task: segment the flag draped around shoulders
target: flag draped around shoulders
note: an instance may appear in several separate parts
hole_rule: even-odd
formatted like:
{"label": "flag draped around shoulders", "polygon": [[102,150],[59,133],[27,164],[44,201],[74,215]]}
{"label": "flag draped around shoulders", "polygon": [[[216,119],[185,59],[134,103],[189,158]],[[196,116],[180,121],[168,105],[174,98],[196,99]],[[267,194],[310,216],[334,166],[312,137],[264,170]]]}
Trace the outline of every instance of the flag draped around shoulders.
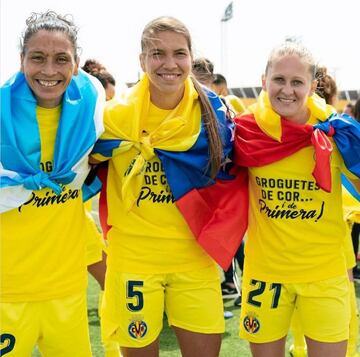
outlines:
{"label": "flag draped around shoulders", "polygon": [[[117,114],[110,123],[112,135],[103,136],[101,140],[95,145],[93,153],[95,158],[100,156],[108,158],[118,154],[123,150],[127,150],[130,146],[138,150],[138,154],[135,159],[139,164],[138,169],[133,162],[128,175],[131,180],[141,180],[141,171],[145,161],[156,155],[163,165],[165,174],[176,204],[186,221],[198,242],[211,257],[225,269],[227,269],[240,244],[246,228],[243,223],[247,221],[243,219],[247,212],[248,202],[247,191],[241,189],[247,182],[245,175],[230,175],[225,169],[221,170],[215,179],[210,178],[208,138],[200,110],[194,109],[199,107],[197,93],[194,89],[191,80],[187,79],[183,102],[179,108],[168,120],[161,124],[162,128],[150,134],[150,138],[141,136],[141,118],[149,100],[148,93],[148,80],[145,76],[134,89],[127,102],[118,108]],[[233,125],[226,119],[226,109],[219,97],[209,91],[205,91],[217,117],[219,131],[223,145],[223,162],[229,159],[232,153]],[[131,123],[136,129],[129,128],[124,135],[124,128],[117,127],[121,124],[121,115],[126,119],[127,124]],[[130,210],[132,201],[136,196],[138,182],[133,188],[124,192],[124,196],[132,190],[128,207]],[[101,195],[102,210],[101,215],[106,211],[104,201],[104,191]],[[167,124],[170,129],[170,124],[174,126],[173,130],[163,130]],[[137,177],[130,176],[135,166]],[[101,221],[106,223],[106,217],[102,217]],[[128,113],[133,113],[130,121]],[[107,174],[101,173],[106,178]],[[128,188],[133,184],[129,183]]]}
{"label": "flag draped around shoulders", "polygon": [[356,191],[356,190],[349,179],[344,175],[342,175],[342,184],[355,200],[358,201],[359,207],[359,212],[360,210],[360,193]]}
{"label": "flag draped around shoulders", "polygon": [[342,174],[342,179],[343,195],[342,193],[343,201],[343,207],[345,219],[353,223],[360,223],[360,192],[357,191],[352,183],[346,176]]}
{"label": "flag draped around shoulders", "polygon": [[237,165],[245,167],[252,167],[263,166],[289,156],[302,148],[312,145],[315,151],[315,162],[313,174],[319,187],[327,192],[331,192],[330,156],[333,149],[332,144],[328,137],[333,138],[348,170],[360,178],[360,124],[346,114],[337,114],[316,95],[309,100],[308,107],[310,111],[320,122],[315,125],[301,125],[293,123],[281,117],[273,111],[268,102],[267,94],[263,92],[259,97],[259,101],[249,108],[251,112],[235,118],[236,127],[234,160]]}
{"label": "flag draped around shoulders", "polygon": [[55,143],[53,171],[49,173],[43,172],[40,168],[41,149],[40,144],[40,137],[36,115],[37,102],[22,72],[18,72],[1,87],[0,92],[2,102],[0,115],[1,123],[1,136],[0,191],[0,213],[19,206],[26,201],[33,190],[38,190],[48,186],[57,194],[61,194],[63,184],[80,189],[89,171],[88,155],[97,139],[103,131],[103,109],[105,101],[105,94],[101,83],[80,69],[78,74],[72,78],[63,96],[61,114]]}

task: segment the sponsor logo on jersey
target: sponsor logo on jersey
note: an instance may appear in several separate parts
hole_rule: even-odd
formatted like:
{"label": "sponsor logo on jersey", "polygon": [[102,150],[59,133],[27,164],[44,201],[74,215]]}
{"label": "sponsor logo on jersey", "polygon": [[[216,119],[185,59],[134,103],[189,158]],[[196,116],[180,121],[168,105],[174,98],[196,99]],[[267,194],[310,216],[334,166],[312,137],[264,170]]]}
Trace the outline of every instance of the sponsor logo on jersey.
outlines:
{"label": "sponsor logo on jersey", "polygon": [[135,339],[140,339],[144,337],[146,335],[147,331],[147,324],[142,320],[134,320],[129,324],[128,331],[130,336]]}

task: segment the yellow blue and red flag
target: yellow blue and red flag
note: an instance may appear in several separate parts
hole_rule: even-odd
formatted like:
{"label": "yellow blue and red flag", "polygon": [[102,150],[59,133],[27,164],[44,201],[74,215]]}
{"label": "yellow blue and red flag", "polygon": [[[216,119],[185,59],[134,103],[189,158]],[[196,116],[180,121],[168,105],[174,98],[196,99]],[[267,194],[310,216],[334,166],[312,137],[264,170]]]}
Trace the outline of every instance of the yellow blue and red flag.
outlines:
{"label": "yellow blue and red flag", "polygon": [[[225,168],[226,161],[229,161],[232,152],[233,124],[226,119],[226,111],[220,98],[210,91],[206,92],[218,120],[218,126],[223,146],[223,168],[213,180],[210,175],[209,158],[209,143],[204,121],[199,110],[194,110],[198,95],[189,78],[186,82],[183,102],[175,113],[160,125],[150,137],[140,135],[143,111],[149,100],[147,90],[149,84],[146,75],[133,90],[126,103],[117,107],[118,113],[110,120],[105,119],[105,127],[112,134],[98,141],[94,148],[93,154],[108,158],[135,147],[138,153],[134,158],[122,188],[122,195],[129,210],[135,202],[143,181],[144,163],[155,155],[160,159],[171,191],[177,206],[197,240],[207,253],[224,268],[228,268],[244,234],[244,218],[247,214],[247,192],[238,188],[247,183],[245,176],[231,175]],[[106,223],[107,207],[102,193],[100,200],[101,222]],[[119,117],[127,118],[119,125]],[[106,178],[106,174],[100,172],[100,176]],[[104,183],[103,191],[106,187],[106,181]],[[102,226],[105,231],[108,227]],[[141,100],[141,105],[136,105]]]}

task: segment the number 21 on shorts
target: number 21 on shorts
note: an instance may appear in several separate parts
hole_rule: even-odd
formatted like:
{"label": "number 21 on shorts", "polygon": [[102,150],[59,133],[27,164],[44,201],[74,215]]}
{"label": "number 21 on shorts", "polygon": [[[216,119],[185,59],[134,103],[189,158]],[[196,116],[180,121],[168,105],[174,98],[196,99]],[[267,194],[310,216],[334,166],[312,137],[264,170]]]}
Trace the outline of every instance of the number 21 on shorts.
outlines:
{"label": "number 21 on shorts", "polygon": [[281,293],[281,284],[279,283],[266,283],[266,282],[253,279],[250,280],[250,285],[255,286],[255,289],[249,291],[247,302],[248,303],[252,305],[257,307],[261,307],[262,303],[261,299],[261,295],[268,289],[273,292],[273,294],[271,304],[271,308],[277,308],[278,306]]}

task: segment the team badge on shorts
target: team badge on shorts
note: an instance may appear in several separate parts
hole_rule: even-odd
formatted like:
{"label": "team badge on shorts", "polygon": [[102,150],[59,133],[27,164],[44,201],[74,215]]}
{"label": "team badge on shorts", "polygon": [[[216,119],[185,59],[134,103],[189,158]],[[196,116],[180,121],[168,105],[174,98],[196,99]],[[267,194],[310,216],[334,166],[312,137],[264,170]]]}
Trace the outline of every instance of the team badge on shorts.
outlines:
{"label": "team badge on shorts", "polygon": [[243,321],[243,325],[246,331],[251,334],[254,334],[258,332],[260,328],[260,323],[258,319],[257,319],[255,315],[246,315]]}
{"label": "team badge on shorts", "polygon": [[146,335],[147,331],[147,324],[142,320],[135,320],[131,322],[128,327],[128,331],[130,336],[135,339],[140,339],[144,337]]}

